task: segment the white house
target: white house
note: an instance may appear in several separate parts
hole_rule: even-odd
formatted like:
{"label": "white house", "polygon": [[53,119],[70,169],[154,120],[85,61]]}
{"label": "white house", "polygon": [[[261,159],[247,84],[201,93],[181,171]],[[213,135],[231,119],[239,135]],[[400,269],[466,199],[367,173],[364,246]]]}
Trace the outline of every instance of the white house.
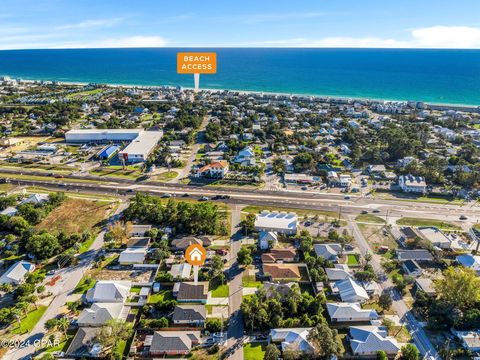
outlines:
{"label": "white house", "polygon": [[202,167],[198,170],[196,175],[197,177],[204,176],[214,178],[224,178],[227,173],[228,173],[229,167],[228,162],[224,160],[220,160],[220,161],[213,162]]}
{"label": "white house", "polygon": [[385,351],[389,355],[395,355],[400,351],[400,346],[393,336],[388,336],[386,327],[375,326],[369,325],[371,326],[354,326],[349,328],[350,336],[350,343],[353,354],[359,356],[376,355],[378,351]]}
{"label": "white house", "polygon": [[33,272],[35,269],[35,265],[31,263],[24,261],[19,261],[12,265],[0,278],[0,284],[10,284],[17,285],[21,283],[25,280],[25,276],[29,273]]}
{"label": "white house", "polygon": [[377,320],[378,319],[378,315],[376,311],[371,309],[362,309],[359,303],[351,303],[336,302],[332,303],[326,303],[328,313],[332,322],[357,322]]}
{"label": "white house", "polygon": [[276,343],[281,343],[282,350],[291,350],[298,351],[306,353],[311,353],[314,351],[314,347],[312,345],[308,340],[308,336],[312,328],[278,328],[276,329],[272,329],[269,334],[271,342]]}
{"label": "white house", "polygon": [[79,316],[77,322],[79,327],[93,327],[100,326],[104,325],[107,321],[112,320],[126,320],[129,312],[130,308],[126,306],[122,303],[95,303],[89,308],[82,311]]}
{"label": "white house", "polygon": [[241,150],[240,150],[235,158],[234,162],[239,163],[242,165],[247,166],[252,166],[256,164],[254,151],[253,151],[251,147],[248,146]]}
{"label": "white house", "polygon": [[171,269],[169,271],[172,275],[174,279],[176,278],[185,279],[189,279],[191,276],[192,265],[189,264],[185,262],[186,263],[176,264],[172,265]]}
{"label": "white house", "polygon": [[324,244],[314,244],[314,250],[316,254],[317,257],[322,257],[326,259],[327,260],[334,262],[338,262],[338,259],[340,254],[342,250],[342,246],[340,244],[336,243],[328,243]]}
{"label": "white house", "polygon": [[14,207],[7,207],[7,208],[1,211],[0,214],[3,215],[10,216],[8,217],[14,216],[18,213],[18,209],[17,209]]}
{"label": "white house", "polygon": [[296,234],[297,230],[297,223],[298,219],[296,213],[272,212],[266,210],[256,215],[255,224],[255,230],[261,232],[259,231],[268,232],[275,232],[283,234]]}
{"label": "white house", "polygon": [[124,303],[127,299],[132,285],[131,281],[125,281],[101,280],[96,283],[94,287],[88,290],[86,294],[86,298],[87,302],[94,303],[117,303],[119,302]]}
{"label": "white house", "polygon": [[32,194],[32,195],[25,199],[21,201],[19,205],[30,204],[40,204],[45,202],[48,201],[49,197],[49,195],[47,194]]}
{"label": "white house", "polygon": [[358,302],[362,303],[369,299],[369,297],[365,289],[361,285],[361,284],[351,278],[346,279],[341,281],[337,281],[333,286],[332,289],[334,293],[338,293],[343,302]]}
{"label": "white house", "polygon": [[148,249],[139,247],[140,248],[128,248],[121,252],[118,260],[121,265],[139,264],[143,264],[145,260],[147,250]]}
{"label": "white house", "polygon": [[425,181],[424,177],[418,176],[414,176],[410,174],[406,175],[403,175],[399,177],[398,182],[399,187],[405,192],[424,193],[427,191],[427,185]]}
{"label": "white house", "polygon": [[260,249],[265,250],[269,248],[270,248],[270,243],[274,244],[278,243],[278,238],[277,233],[273,232],[260,231],[259,236],[259,245]]}
{"label": "white house", "polygon": [[325,270],[328,280],[333,281],[344,280],[350,277],[351,277],[351,275],[350,270],[347,264],[335,264],[335,268],[326,268]]}

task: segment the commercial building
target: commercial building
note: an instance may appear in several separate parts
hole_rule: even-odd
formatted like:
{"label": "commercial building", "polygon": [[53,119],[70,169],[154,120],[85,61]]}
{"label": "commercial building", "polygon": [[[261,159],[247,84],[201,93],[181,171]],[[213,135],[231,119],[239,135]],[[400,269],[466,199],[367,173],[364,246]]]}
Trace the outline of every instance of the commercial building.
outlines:
{"label": "commercial building", "polygon": [[255,231],[275,232],[288,235],[292,234],[296,234],[297,230],[297,221],[298,219],[296,213],[273,212],[267,211],[263,211],[256,216],[255,223]]}
{"label": "commercial building", "polygon": [[142,129],[76,129],[65,132],[65,141],[68,143],[106,143],[131,142],[123,150],[119,151],[119,158],[124,160],[129,163],[136,163],[146,161],[148,157],[153,151],[163,135],[163,131],[146,131]]}

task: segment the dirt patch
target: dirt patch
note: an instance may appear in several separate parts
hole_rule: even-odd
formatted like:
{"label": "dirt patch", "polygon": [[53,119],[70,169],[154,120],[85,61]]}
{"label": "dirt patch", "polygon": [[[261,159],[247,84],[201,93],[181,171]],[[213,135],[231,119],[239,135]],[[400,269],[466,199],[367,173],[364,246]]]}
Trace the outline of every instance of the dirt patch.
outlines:
{"label": "dirt patch", "polygon": [[152,270],[112,270],[104,269],[99,271],[92,270],[91,277],[97,280],[128,280],[134,282],[139,282],[143,283],[145,282],[149,282],[152,275]]}
{"label": "dirt patch", "polygon": [[38,230],[44,229],[51,232],[62,231],[69,234],[82,232],[86,230],[90,231],[97,226],[108,216],[109,212],[113,209],[114,205],[110,202],[96,201],[69,198],[63,202],[60,206],[53,210],[37,227]]}
{"label": "dirt patch", "polygon": [[384,226],[380,225],[358,224],[359,227],[362,233],[365,238],[373,248],[374,252],[378,252],[380,246],[386,246],[390,249],[394,249],[398,247],[398,246],[394,239],[389,232],[384,229]]}

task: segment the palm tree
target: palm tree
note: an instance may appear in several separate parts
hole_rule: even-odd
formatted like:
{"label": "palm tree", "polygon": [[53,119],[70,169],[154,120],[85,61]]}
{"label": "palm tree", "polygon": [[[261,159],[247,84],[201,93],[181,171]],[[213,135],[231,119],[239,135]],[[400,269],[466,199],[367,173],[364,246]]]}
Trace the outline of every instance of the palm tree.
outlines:
{"label": "palm tree", "polygon": [[63,334],[65,336],[70,325],[70,321],[65,317],[61,317],[63,318],[59,318],[57,322],[57,327]]}

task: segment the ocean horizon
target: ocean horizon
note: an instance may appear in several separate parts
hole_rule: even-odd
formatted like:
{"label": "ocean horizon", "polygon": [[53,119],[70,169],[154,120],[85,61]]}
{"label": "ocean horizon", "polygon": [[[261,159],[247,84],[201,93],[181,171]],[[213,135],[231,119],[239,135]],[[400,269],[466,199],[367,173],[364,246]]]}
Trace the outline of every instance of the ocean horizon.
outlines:
{"label": "ocean horizon", "polygon": [[401,101],[420,101],[443,104],[480,106],[480,50],[396,49],[289,48],[222,48],[218,49],[194,48],[129,48],[125,49],[63,49],[41,50],[0,50],[0,75],[29,80],[44,80],[77,83],[99,83],[130,86],[172,86],[193,87],[193,75],[181,75],[176,73],[176,53],[180,51],[217,51],[217,75],[201,75],[200,88],[217,90],[224,89],[242,91],[262,92]]}

